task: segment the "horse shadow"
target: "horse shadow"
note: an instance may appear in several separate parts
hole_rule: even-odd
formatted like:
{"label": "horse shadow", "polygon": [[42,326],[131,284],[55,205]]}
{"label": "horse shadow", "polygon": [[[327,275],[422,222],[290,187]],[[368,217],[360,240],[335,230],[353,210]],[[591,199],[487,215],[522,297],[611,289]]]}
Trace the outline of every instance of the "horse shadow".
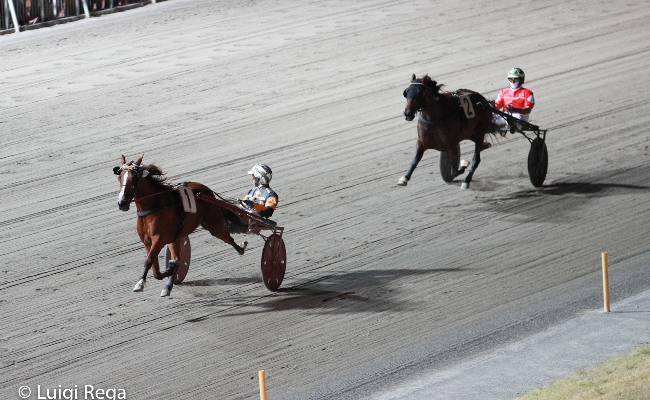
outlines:
{"label": "horse shadow", "polygon": [[622,195],[636,193],[640,191],[650,191],[650,186],[635,185],[627,184],[604,183],[584,182],[577,181],[575,182],[561,182],[548,185],[534,191],[530,191],[515,193],[514,198],[526,198],[545,195],[552,196],[581,195],[589,198],[602,197],[613,195]]}
{"label": "horse shadow", "polygon": [[531,221],[538,221],[542,220],[562,222],[567,221],[584,207],[587,202],[600,198],[631,195],[644,195],[650,192],[650,186],[626,183],[638,181],[639,174],[644,173],[637,168],[606,172],[599,175],[584,176],[582,180],[558,181],[540,187],[517,191],[505,196],[490,196],[476,197],[488,206],[490,211],[504,214],[526,216]]}
{"label": "horse shadow", "polygon": [[[251,296],[247,299],[237,299],[238,310],[229,311],[226,315],[250,315],[272,311],[305,310],[326,314],[342,314],[389,311],[393,312],[412,311],[420,309],[423,305],[416,301],[400,299],[401,289],[400,285],[394,285],[395,281],[413,277],[462,272],[464,268],[435,268],[433,269],[374,269],[339,273],[335,272],[320,276],[315,279],[292,282],[291,286],[285,285],[272,294],[264,297]],[[202,304],[208,306],[224,306],[231,307],[234,305],[224,299],[214,300],[207,300],[203,299]],[[230,281],[220,284],[231,284]]]}

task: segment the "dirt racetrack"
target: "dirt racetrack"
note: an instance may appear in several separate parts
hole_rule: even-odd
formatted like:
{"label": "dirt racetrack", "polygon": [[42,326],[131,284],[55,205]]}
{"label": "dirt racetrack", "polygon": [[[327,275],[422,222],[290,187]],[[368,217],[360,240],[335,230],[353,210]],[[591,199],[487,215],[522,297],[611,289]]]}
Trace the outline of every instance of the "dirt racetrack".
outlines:
{"label": "dirt racetrack", "polygon": [[[37,391],[82,387],[125,389],[129,399],[258,399],[257,371],[266,370],[269,399],[360,399],[422,372],[449,365],[601,306],[600,252],[609,252],[613,302],[650,287],[649,195],[650,55],[650,9],[644,1],[498,2],[488,1],[248,1],[172,0],[122,13],[0,37],[0,177],[2,265],[0,269],[0,399],[15,399],[24,384]],[[150,278],[143,294],[130,291],[140,276],[145,253],[135,231],[136,211],[120,212],[116,203],[119,186],[112,171],[122,156],[160,165],[172,181],[198,181],[227,196],[240,197],[250,188],[246,171],[258,161],[270,164],[281,203],[273,219],[286,228],[287,272],[280,292],[266,291],[259,272],[262,238],[238,236],[251,242],[244,257],[200,229],[192,235],[192,263],[185,283],[174,288],[171,298],[159,298],[163,283]],[[413,74],[428,74],[451,90],[469,87],[493,99],[506,82],[505,73],[514,66],[523,68],[537,102],[530,121],[548,129],[549,172],[543,189],[534,189],[526,173],[529,142],[519,134],[500,138],[484,153],[470,190],[460,191],[460,181],[445,185],[438,172],[438,152],[427,151],[407,188],[395,185],[415,155],[416,123],[404,121],[402,92]],[[471,159],[472,143],[462,143],[463,157]]]}

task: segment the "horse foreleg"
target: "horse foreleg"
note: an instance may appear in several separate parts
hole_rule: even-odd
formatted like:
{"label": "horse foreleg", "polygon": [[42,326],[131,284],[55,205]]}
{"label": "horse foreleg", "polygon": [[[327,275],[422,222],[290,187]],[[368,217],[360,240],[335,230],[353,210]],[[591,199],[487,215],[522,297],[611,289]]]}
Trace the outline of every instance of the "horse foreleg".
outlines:
{"label": "horse foreleg", "polygon": [[154,266],[153,270],[154,274],[154,278],[161,280],[162,278],[162,274],[160,274],[158,264],[156,259],[155,263],[151,262],[149,256],[145,261],[143,274],[140,280],[136,284],[133,289],[134,292],[138,292],[143,291],[146,284],[146,280],[149,270]]}
{"label": "horse foreleg", "polygon": [[[146,260],[145,259],[144,270],[141,279],[137,282],[133,289],[134,292],[139,292],[143,291],[144,288],[146,283],[146,279],[150,268],[151,268],[151,264],[146,262],[148,261]],[[145,250],[147,254],[147,256],[150,252],[151,247],[150,243],[148,246],[145,242]]]}
{"label": "horse foreleg", "polygon": [[146,283],[146,276],[148,272],[149,271],[145,271],[142,278],[137,282],[133,289],[134,292],[139,292],[143,291],[144,288]]}
{"label": "horse foreleg", "polygon": [[419,162],[420,162],[423,156],[425,150],[423,146],[418,142],[416,150],[416,154],[413,160],[407,173],[399,179],[397,185],[400,186],[406,186]]}
{"label": "horse foreleg", "polygon": [[162,246],[159,245],[157,241],[152,241],[150,245],[145,244],[145,248],[147,252],[147,256],[144,263],[144,270],[143,274],[141,278],[136,284],[133,289],[134,292],[138,292],[143,291],[144,287],[145,287],[147,275],[149,270],[152,269],[153,271],[154,278],[159,280],[163,279],[163,275],[160,273],[158,261],[158,256]]}
{"label": "horse foreleg", "polygon": [[475,153],[472,160],[470,169],[464,181],[461,185],[461,189],[468,189],[474,173],[480,163],[480,153],[482,149],[482,144],[475,144]]}

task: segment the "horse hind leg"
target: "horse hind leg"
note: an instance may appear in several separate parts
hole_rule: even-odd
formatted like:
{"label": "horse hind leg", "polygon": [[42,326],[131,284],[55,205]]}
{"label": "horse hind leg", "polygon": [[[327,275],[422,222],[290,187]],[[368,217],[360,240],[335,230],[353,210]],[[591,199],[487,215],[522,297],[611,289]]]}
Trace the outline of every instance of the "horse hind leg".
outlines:
{"label": "horse hind leg", "polygon": [[475,153],[472,160],[470,169],[464,181],[461,185],[461,189],[468,189],[474,173],[480,163],[480,153],[482,149],[482,144],[475,144]]}
{"label": "horse hind leg", "polygon": [[462,175],[466,170],[467,167],[469,167],[470,163],[469,161],[462,159],[460,162],[460,167],[457,172],[456,176]]}
{"label": "horse hind leg", "polygon": [[179,260],[175,259],[171,259],[168,264],[168,269],[162,274],[169,277],[165,286],[162,290],[160,296],[162,297],[166,297],[170,295],[173,287],[173,283],[176,272],[180,264]]}
{"label": "horse hind leg", "polygon": [[[459,164],[457,160],[461,157],[460,149],[460,145],[457,145],[455,151],[450,155],[452,168],[452,173],[454,178],[455,178],[461,175],[465,172],[467,167],[471,164],[468,160],[461,159]],[[456,167],[458,164],[460,168],[456,169]]]}
{"label": "horse hind leg", "polygon": [[[215,231],[208,229],[213,236],[229,244],[237,251],[239,255],[243,255],[247,247],[248,243],[249,242],[245,241],[238,243],[234,240],[227,229],[227,228],[222,229],[215,229]],[[225,223],[224,226],[225,228]]]}
{"label": "horse hind leg", "polygon": [[177,268],[179,264],[178,256],[180,247],[180,243],[177,239],[177,241],[168,244],[167,247],[170,254],[168,263],[167,263],[165,271],[162,274],[163,277],[167,277],[171,275],[175,274]]}
{"label": "horse hind leg", "polygon": [[180,247],[180,241],[179,240],[168,244],[168,248],[170,253],[170,258],[167,264],[165,271],[161,275],[161,277],[168,277],[167,282],[161,292],[161,297],[165,297],[170,296],[174,284],[174,280],[177,271],[180,265],[180,262],[178,258]]}
{"label": "horse hind leg", "polygon": [[248,243],[245,241],[239,244],[235,242],[235,241],[227,230],[224,220],[220,225],[217,221],[206,222],[202,223],[202,227],[210,232],[211,235],[229,244],[237,251],[239,255],[243,255],[245,252]]}
{"label": "horse hind leg", "polygon": [[244,254],[248,244],[247,240],[242,242],[238,244],[234,242],[233,246],[240,255],[242,255]]}

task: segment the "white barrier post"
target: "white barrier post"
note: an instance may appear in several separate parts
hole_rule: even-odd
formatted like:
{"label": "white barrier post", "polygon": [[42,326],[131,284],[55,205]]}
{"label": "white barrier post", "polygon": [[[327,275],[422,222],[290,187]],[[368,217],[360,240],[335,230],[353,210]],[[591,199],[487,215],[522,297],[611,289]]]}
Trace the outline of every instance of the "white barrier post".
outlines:
{"label": "white barrier post", "polygon": [[152,5],[153,4],[156,4],[156,0],[151,0]]}
{"label": "white barrier post", "polygon": [[259,379],[260,395],[260,399],[263,400],[267,400],[266,388],[265,371],[266,370],[260,370],[259,373]]}
{"label": "white barrier post", "polygon": [[8,3],[11,16],[15,31],[15,33],[19,33],[20,29],[14,7],[13,0],[9,0]]}
{"label": "white barrier post", "polygon": [[84,9],[85,18],[88,19],[90,18],[89,9],[87,4],[87,0],[82,0],[83,9]]}
{"label": "white barrier post", "polygon": [[604,307],[604,312],[610,312],[609,286],[608,275],[608,252],[602,252],[602,261],[603,281],[603,285]]}

